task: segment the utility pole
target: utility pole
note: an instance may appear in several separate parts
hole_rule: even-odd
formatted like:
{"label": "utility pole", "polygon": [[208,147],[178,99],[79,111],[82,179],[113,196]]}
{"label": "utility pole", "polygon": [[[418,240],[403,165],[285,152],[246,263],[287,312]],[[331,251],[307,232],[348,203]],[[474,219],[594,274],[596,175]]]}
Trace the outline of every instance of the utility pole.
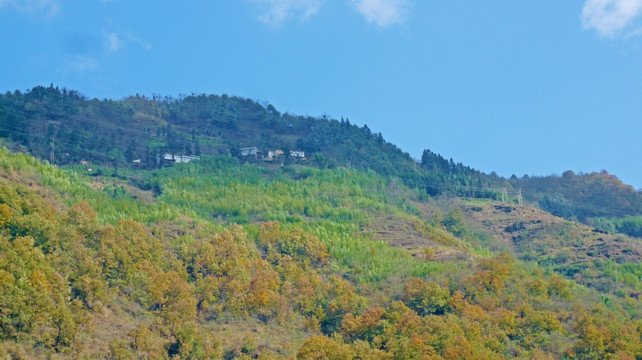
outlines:
{"label": "utility pole", "polygon": [[521,207],[523,204],[522,191],[523,190],[519,189],[518,194],[518,203]]}
{"label": "utility pole", "polygon": [[502,202],[506,203],[507,201],[507,193],[506,188],[502,188]]}

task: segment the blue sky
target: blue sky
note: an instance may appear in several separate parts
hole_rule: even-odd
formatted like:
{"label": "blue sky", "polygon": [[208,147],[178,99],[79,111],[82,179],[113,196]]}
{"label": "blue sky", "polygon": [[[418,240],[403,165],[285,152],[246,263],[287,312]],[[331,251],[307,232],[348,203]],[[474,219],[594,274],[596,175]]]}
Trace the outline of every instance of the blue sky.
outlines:
{"label": "blue sky", "polygon": [[418,159],[425,148],[486,172],[495,171],[502,176],[545,175],[566,171],[589,172],[605,169],[636,188],[642,188],[642,0],[497,1],[361,0],[193,0],[185,1],[109,0],[0,0],[0,91],[26,90],[34,86],[54,84],[79,91],[90,97],[119,99],[136,93],[170,95],[208,93],[237,95],[273,104],[281,111],[314,116],[348,117],[355,124],[365,124]]}

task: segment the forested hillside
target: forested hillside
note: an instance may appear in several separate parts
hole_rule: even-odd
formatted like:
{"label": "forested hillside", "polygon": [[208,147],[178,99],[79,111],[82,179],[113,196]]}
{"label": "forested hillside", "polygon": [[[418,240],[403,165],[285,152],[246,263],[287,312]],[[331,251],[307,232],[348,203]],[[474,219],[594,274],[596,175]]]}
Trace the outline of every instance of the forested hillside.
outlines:
{"label": "forested hillside", "polygon": [[[497,187],[509,186],[504,179],[490,177],[462,165],[446,161],[439,155],[427,152],[419,164],[396,146],[385,141],[381,134],[373,134],[367,126],[359,127],[346,120],[306,117],[280,113],[271,105],[263,105],[251,100],[223,95],[196,95],[182,96],[178,99],[156,96],[151,99],[139,96],[133,96],[119,101],[88,99],[76,92],[52,87],[37,87],[26,93],[14,92],[0,96],[0,136],[10,140],[13,149],[23,149],[54,164],[67,165],[83,162],[121,168],[143,167],[150,170],[164,166],[162,156],[167,153],[179,155],[224,154],[240,157],[239,149],[246,147],[258,147],[261,156],[269,150],[282,149],[286,154],[291,150],[304,151],[307,165],[322,168],[344,167],[373,170],[381,175],[400,177],[407,185],[424,189],[434,195],[446,192],[454,192],[474,196],[494,196]],[[289,156],[284,156],[279,163],[289,162]],[[246,162],[255,157],[245,157]],[[133,160],[141,160],[135,166]]]}
{"label": "forested hillside", "polygon": [[[476,198],[505,199],[518,203],[520,190],[524,200],[556,215],[597,226],[606,231],[622,232],[638,237],[642,211],[642,194],[607,173],[578,174],[567,172],[560,176],[528,177],[505,179],[493,174],[486,174],[427,150],[417,162],[393,144],[386,142],[380,133],[372,133],[367,126],[358,127],[346,119],[314,118],[281,113],[271,105],[237,97],[210,95],[185,95],[175,98],[155,95],[151,98],[135,95],[118,101],[90,99],[76,91],[51,87],[38,86],[24,93],[17,91],[0,95],[0,136],[11,149],[24,151],[58,165],[90,164],[110,167],[116,172],[122,168],[153,169],[165,166],[164,154],[183,155],[222,154],[260,163],[269,150],[281,149],[285,154],[275,163],[286,164],[293,161],[287,154],[293,150],[305,152],[305,165],[320,168],[334,168],[341,167],[372,170],[381,175],[398,177],[406,186],[419,189],[430,196],[451,195]],[[259,152],[256,156],[242,157],[239,150],[245,147],[256,147]]]}
{"label": "forested hillside", "polygon": [[[278,159],[281,164],[293,161],[287,154],[293,150],[305,152],[307,166],[322,168],[346,167],[373,171],[384,176],[398,177],[406,185],[423,191],[430,196],[449,194],[467,197],[517,200],[521,189],[523,199],[556,215],[593,224],[590,219],[600,217],[603,230],[622,231],[638,236],[629,227],[616,225],[619,218],[642,215],[642,194],[607,173],[579,174],[567,172],[562,176],[528,177],[505,179],[494,174],[486,174],[427,150],[417,162],[393,144],[386,142],[380,133],[372,133],[366,125],[362,127],[354,125],[347,119],[314,118],[281,113],[271,105],[228,95],[189,95],[176,98],[155,95],[151,98],[135,95],[118,101],[90,99],[73,90],[60,89],[52,85],[48,87],[38,86],[25,93],[17,91],[0,95],[0,136],[11,149],[28,152],[53,164],[68,165],[83,163],[108,166],[117,170],[121,168],[154,169],[164,166],[163,154],[184,155],[223,154],[257,162],[271,150],[281,149],[286,155]],[[260,151],[256,156],[240,156],[240,148],[255,147]]]}
{"label": "forested hillside", "polygon": [[[533,221],[553,221],[558,224],[547,233],[535,232],[529,223],[519,226],[510,216],[530,209],[484,200],[431,200],[424,192],[373,172],[350,169],[316,169],[296,164],[273,168],[245,162],[228,156],[204,156],[197,162],[155,170],[122,170],[114,177],[112,167],[101,176],[85,176],[83,165],[61,169],[26,155],[0,150],[0,355],[9,358],[95,358],[118,359],[148,358],[303,359],[499,359],[503,358],[570,359],[634,359],[642,356],[639,294],[642,290],[639,241],[622,236],[608,238],[600,253],[583,246],[582,230],[567,222],[534,215]],[[495,231],[499,215],[511,223],[503,230],[516,238],[509,243]],[[576,260],[608,254],[602,266],[582,267]],[[577,246],[572,257],[561,258],[564,249]],[[478,224],[469,214],[487,214]],[[395,232],[401,230],[409,241],[400,241]],[[553,247],[556,251],[532,251]],[[488,215],[491,208],[500,212]]]}

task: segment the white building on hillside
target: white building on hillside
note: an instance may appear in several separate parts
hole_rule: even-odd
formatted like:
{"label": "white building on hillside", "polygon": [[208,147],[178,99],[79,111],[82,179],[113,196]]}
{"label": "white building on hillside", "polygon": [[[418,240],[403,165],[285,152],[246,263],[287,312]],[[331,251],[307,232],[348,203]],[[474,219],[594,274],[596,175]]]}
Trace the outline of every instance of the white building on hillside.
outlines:
{"label": "white building on hillside", "polygon": [[200,158],[199,156],[185,155],[178,155],[166,153],[164,157],[165,162],[170,163],[188,163],[194,160],[199,160]]}
{"label": "white building on hillside", "polygon": [[256,147],[247,147],[245,148],[241,148],[240,151],[240,155],[243,156],[257,156],[258,152],[258,148]]}

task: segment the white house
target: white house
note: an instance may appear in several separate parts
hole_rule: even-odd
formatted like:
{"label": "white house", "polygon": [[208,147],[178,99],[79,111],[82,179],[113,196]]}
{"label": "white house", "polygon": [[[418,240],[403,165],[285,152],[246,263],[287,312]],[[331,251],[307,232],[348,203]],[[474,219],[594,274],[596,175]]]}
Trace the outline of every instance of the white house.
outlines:
{"label": "white house", "polygon": [[194,160],[198,160],[201,158],[198,156],[182,155],[178,155],[170,154],[166,153],[165,155],[164,153],[164,158],[165,162],[176,163],[188,163]]}
{"label": "white house", "polygon": [[295,151],[290,151],[290,157],[298,158],[303,159],[305,159],[305,155],[304,151],[299,151],[293,150]]}
{"label": "white house", "polygon": [[240,155],[243,156],[257,156],[258,152],[258,148],[256,147],[247,147],[245,148],[241,148],[240,151]]}

